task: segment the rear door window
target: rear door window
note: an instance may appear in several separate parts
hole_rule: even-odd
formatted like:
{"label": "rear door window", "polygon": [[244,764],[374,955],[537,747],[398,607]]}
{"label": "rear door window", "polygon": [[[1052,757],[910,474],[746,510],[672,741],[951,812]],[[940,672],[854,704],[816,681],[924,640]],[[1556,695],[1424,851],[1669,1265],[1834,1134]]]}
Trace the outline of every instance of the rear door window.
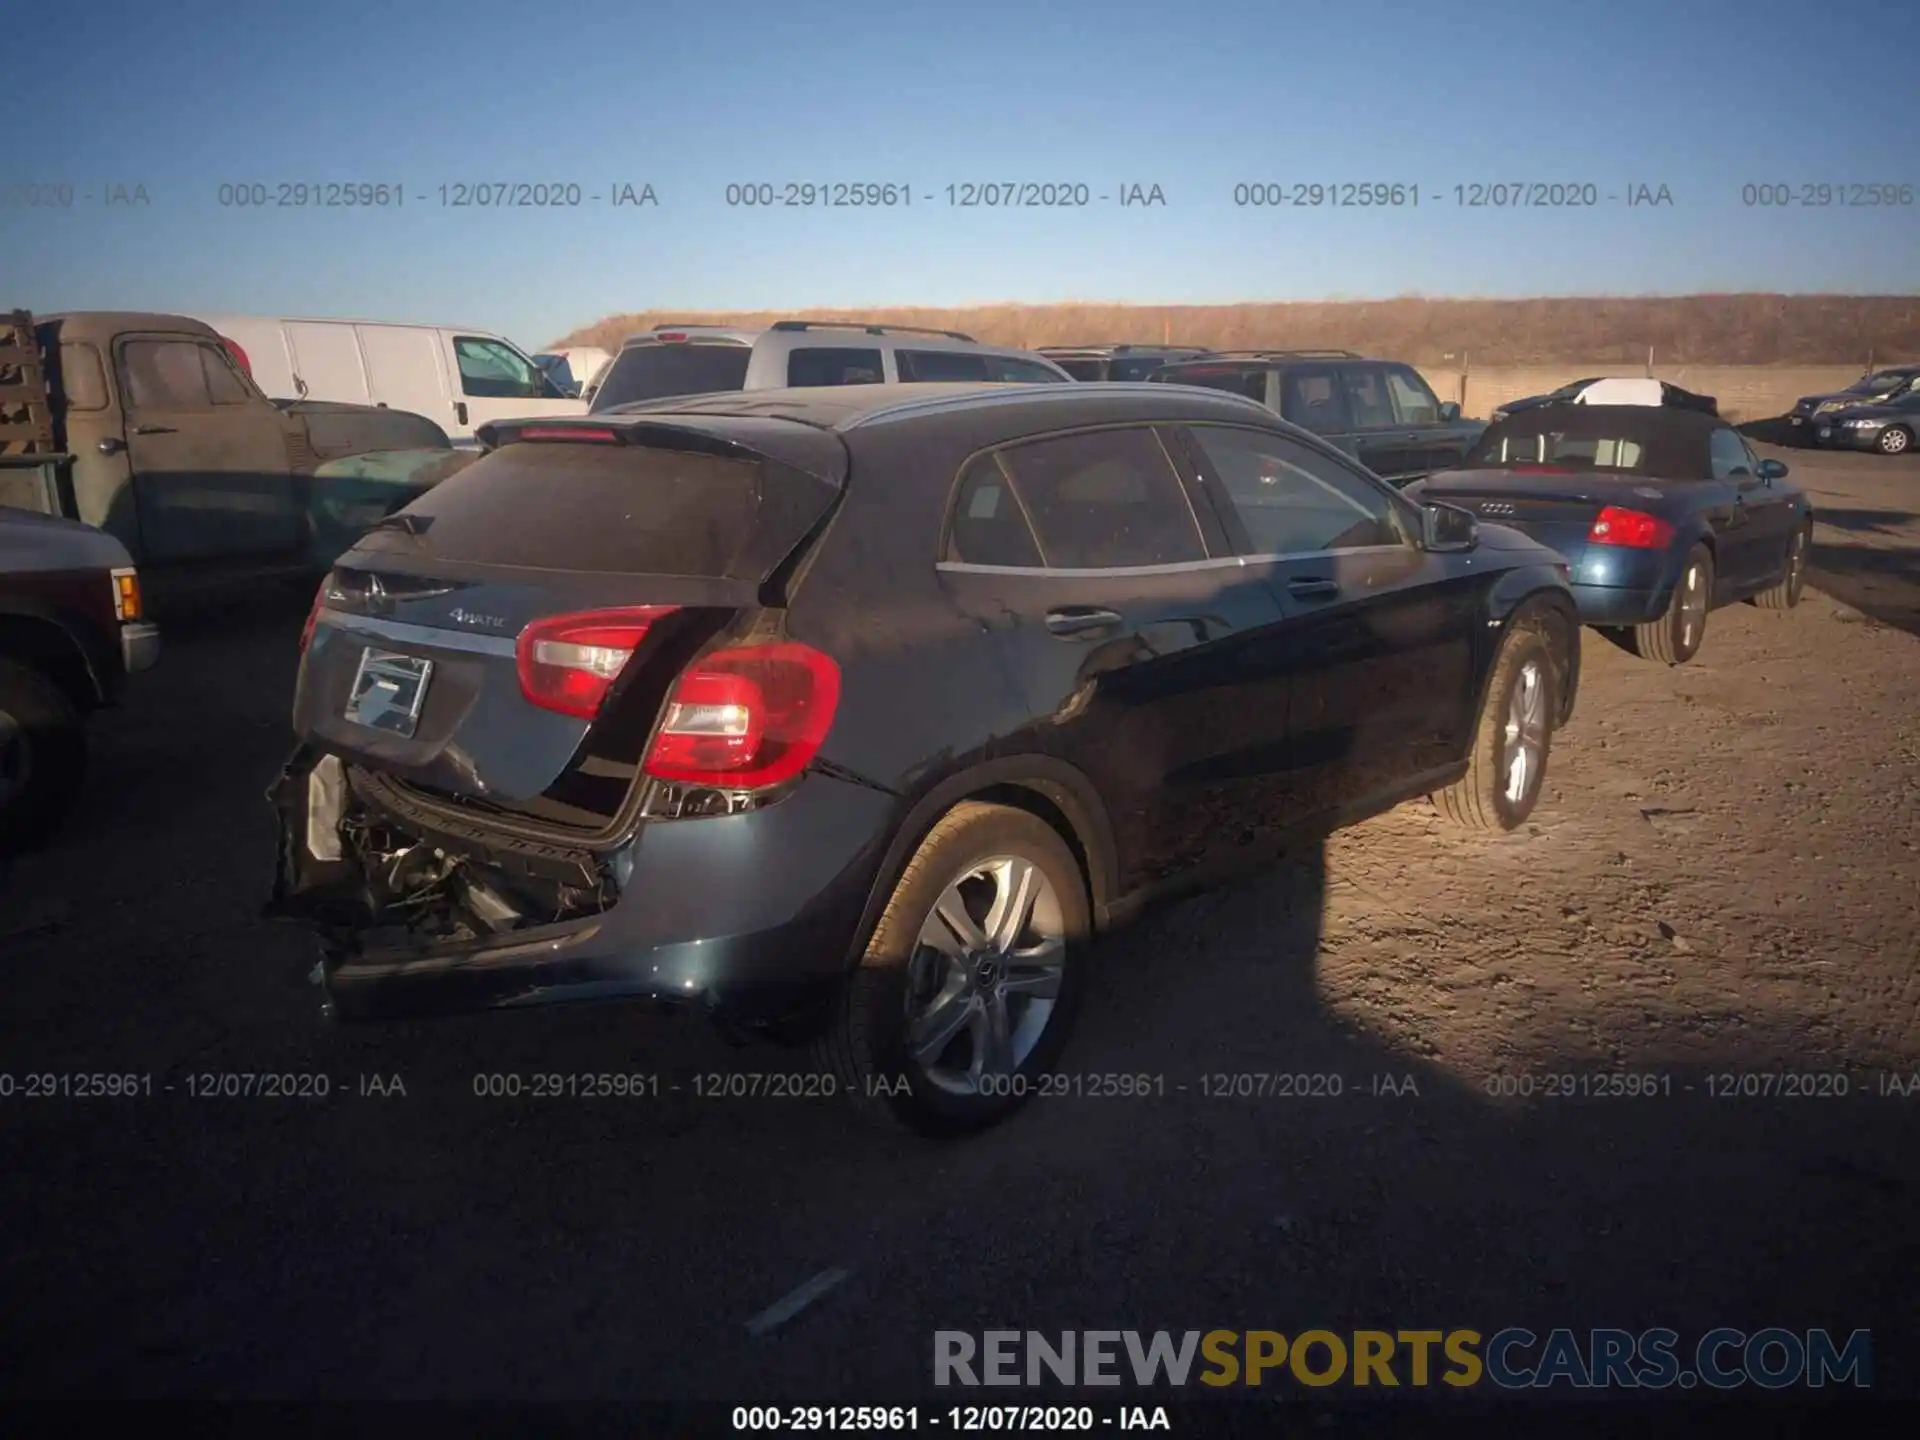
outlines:
{"label": "rear door window", "polygon": [[740,343],[651,343],[626,347],[608,366],[589,408],[596,412],[627,404],[670,397],[744,390],[752,348]]}
{"label": "rear door window", "polygon": [[1053,569],[1094,569],[1151,566],[1204,560],[1208,554],[1184,487],[1156,433],[1144,426],[1063,435],[1026,443],[999,452],[1001,460],[1036,531],[1045,565]]}
{"label": "rear door window", "polygon": [[1039,568],[1043,561],[1027,518],[995,455],[978,456],[963,472],[949,524],[946,560],[968,564],[1026,568]]}
{"label": "rear door window", "polygon": [[1107,362],[1101,359],[1060,359],[1055,362],[1075,380],[1085,382],[1107,379]]}
{"label": "rear door window", "polygon": [[412,503],[409,514],[431,518],[422,537],[424,553],[432,557],[538,569],[724,578],[752,531],[760,500],[763,467],[759,463],[654,447],[535,442],[506,445],[480,458]]}
{"label": "rear door window", "polygon": [[788,363],[787,384],[792,387],[834,386],[883,383],[884,365],[881,351],[877,349],[810,347],[791,351]]}
{"label": "rear door window", "polygon": [[1325,435],[1346,433],[1351,427],[1345,396],[1338,372],[1331,367],[1293,367],[1282,372],[1282,414],[1286,419],[1315,433]]}
{"label": "rear door window", "polygon": [[1109,379],[1122,382],[1142,382],[1156,370],[1168,363],[1164,357],[1120,357],[1111,362]]}
{"label": "rear door window", "polygon": [[950,383],[987,382],[990,378],[986,357],[977,352],[945,351],[917,351],[899,350],[895,353],[900,382],[931,382]]}
{"label": "rear door window", "polygon": [[1343,378],[1353,429],[1358,430],[1390,429],[1396,425],[1396,417],[1387,386],[1384,367],[1372,365],[1350,365],[1343,368]]}

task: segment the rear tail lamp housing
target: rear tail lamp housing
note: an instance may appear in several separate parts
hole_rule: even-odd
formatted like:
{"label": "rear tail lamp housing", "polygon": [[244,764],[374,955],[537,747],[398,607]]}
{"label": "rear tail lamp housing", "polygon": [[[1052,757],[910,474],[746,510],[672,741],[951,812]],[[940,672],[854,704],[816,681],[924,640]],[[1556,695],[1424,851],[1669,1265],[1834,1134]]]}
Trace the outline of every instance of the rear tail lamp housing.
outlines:
{"label": "rear tail lamp housing", "polygon": [[748,791],[782,784],[800,775],[816,756],[832,726],[840,691],[840,671],[831,657],[804,644],[787,642],[720,649],[697,659],[677,680],[642,768],[651,778],[683,785]]}
{"label": "rear tail lamp housing", "polygon": [[587,721],[597,717],[607,697],[650,628],[677,606],[641,606],[554,615],[530,623],[516,641],[516,666],[523,696],[533,705]]}
{"label": "rear tail lamp housing", "polygon": [[1620,507],[1608,506],[1601,510],[1592,523],[1587,538],[1589,543],[1640,549],[1664,549],[1672,543],[1676,531],[1671,524],[1657,516]]}

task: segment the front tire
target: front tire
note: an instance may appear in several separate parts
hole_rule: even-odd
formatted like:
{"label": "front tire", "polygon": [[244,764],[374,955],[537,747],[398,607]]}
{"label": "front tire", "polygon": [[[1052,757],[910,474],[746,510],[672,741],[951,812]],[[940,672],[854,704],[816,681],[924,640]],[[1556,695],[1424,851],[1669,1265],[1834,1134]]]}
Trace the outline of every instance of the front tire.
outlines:
{"label": "front tire", "polygon": [[1914,435],[1903,426],[1893,425],[1883,430],[1877,440],[1876,447],[1882,454],[1892,455],[1905,453],[1912,447]]}
{"label": "front tire", "polygon": [[65,816],[79,791],[85,772],[86,740],[82,717],[70,698],[40,671],[0,659],[0,854],[8,853],[44,836]]}
{"label": "front tire", "polygon": [[1629,644],[1636,656],[1672,666],[1688,663],[1698,652],[1704,637],[1713,588],[1713,560],[1705,546],[1696,544],[1689,550],[1665,613],[1657,620],[1634,626],[1628,634]]}
{"label": "front tire", "polygon": [[1504,637],[1476,726],[1467,774],[1453,785],[1429,796],[1441,816],[1467,829],[1512,831],[1529,819],[1540,794],[1560,700],[1561,679],[1553,650],[1545,635],[1531,623],[1521,622]]}
{"label": "front tire", "polygon": [[1790,540],[1780,581],[1755,596],[1755,603],[1761,608],[1774,611],[1787,611],[1797,606],[1803,594],[1811,540],[1811,522],[1798,526]]}
{"label": "front tire", "polygon": [[867,949],[836,999],[817,1043],[816,1058],[855,1097],[925,1134],[952,1134],[981,1129],[1007,1117],[1041,1087],[1067,1042],[1081,998],[1092,914],[1080,866],[1060,834],[1036,815],[1008,806],[966,801],[944,816],[922,842],[897,883]]}

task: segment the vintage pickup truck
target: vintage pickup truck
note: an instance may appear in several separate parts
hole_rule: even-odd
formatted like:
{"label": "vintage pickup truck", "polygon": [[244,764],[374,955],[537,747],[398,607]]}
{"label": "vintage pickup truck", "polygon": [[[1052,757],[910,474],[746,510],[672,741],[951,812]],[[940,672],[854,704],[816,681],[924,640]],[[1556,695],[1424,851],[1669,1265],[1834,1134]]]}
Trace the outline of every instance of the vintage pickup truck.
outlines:
{"label": "vintage pickup truck", "polygon": [[0,505],[80,520],[107,532],[124,546],[160,598],[170,577],[190,572],[323,571],[359,531],[474,457],[455,451],[445,431],[424,417],[384,407],[267,399],[252,383],[215,330],[200,321],[169,314],[82,312],[40,316],[0,314]]}

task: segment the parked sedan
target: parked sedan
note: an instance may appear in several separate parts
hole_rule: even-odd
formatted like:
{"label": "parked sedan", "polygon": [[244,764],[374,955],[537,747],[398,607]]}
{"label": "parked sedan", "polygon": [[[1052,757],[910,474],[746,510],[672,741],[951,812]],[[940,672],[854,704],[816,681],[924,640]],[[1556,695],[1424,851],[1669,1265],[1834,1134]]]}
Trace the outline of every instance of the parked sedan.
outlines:
{"label": "parked sedan", "polygon": [[[315,597],[294,704],[298,746],[273,794],[282,822],[274,910],[318,931],[331,1010],[342,1019],[614,997],[704,1006],[728,1022],[810,1034],[838,1090],[930,1130],[976,1127],[1008,1113],[1059,1058],[1087,984],[1086,940],[1161,896],[1244,868],[1285,842],[1422,795],[1463,826],[1513,830],[1535,807],[1553,734],[1575,704],[1580,631],[1561,559],[1525,536],[1445,506],[1415,506],[1337,451],[1249,400],[1185,387],[1095,382],[1060,386],[875,385],[682,396],[582,420],[492,426],[491,451],[357,543]],[[566,507],[528,503],[564,490]]]}
{"label": "parked sedan", "polygon": [[1920,426],[1920,390],[1910,390],[1892,398],[1875,403],[1864,403],[1819,414],[1808,427],[1813,445],[1823,448],[1841,448],[1872,451],[1891,456],[1911,452]]}
{"label": "parked sedan", "polygon": [[1920,389],[1920,365],[1901,365],[1870,372],[1842,391],[1806,396],[1799,399],[1788,417],[1796,440],[1802,443],[1819,425],[1830,424],[1832,416],[1838,412],[1864,406],[1884,405]]}
{"label": "parked sedan", "polygon": [[1583,622],[1617,632],[1637,654],[1672,665],[1692,659],[1703,641],[1709,610],[1748,598],[1776,611],[1792,608],[1802,595],[1813,516],[1807,495],[1788,481],[1785,463],[1757,458],[1740,434],[1715,416],[1682,408],[1561,404],[1529,410],[1492,425],[1461,469],[1433,477],[1417,488],[1418,499],[1451,502],[1532,535],[1567,557]]}

